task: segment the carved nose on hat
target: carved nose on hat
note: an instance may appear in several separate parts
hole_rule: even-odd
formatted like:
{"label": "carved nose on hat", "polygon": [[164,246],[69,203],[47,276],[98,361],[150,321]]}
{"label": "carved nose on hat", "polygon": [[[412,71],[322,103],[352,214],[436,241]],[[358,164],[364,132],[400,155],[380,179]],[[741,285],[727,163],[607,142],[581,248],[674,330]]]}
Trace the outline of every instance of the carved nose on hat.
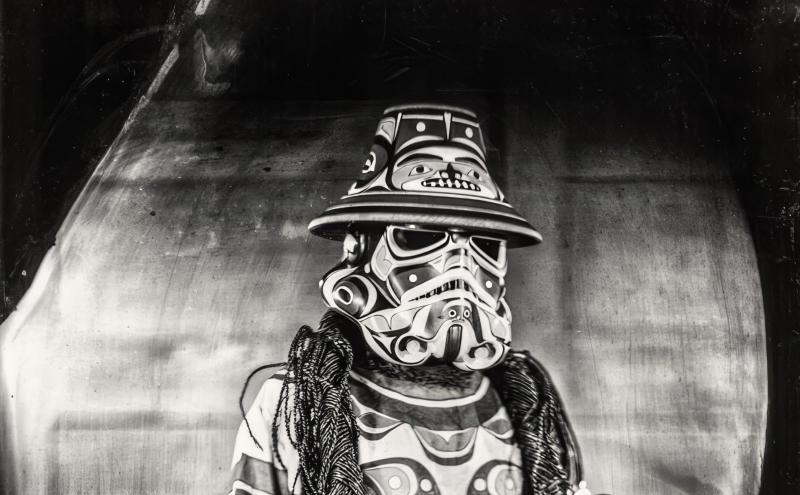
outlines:
{"label": "carved nose on hat", "polygon": [[441,170],[439,173],[442,178],[454,180],[461,178],[462,174],[460,171],[455,170],[452,163],[448,163],[448,164],[445,170]]}

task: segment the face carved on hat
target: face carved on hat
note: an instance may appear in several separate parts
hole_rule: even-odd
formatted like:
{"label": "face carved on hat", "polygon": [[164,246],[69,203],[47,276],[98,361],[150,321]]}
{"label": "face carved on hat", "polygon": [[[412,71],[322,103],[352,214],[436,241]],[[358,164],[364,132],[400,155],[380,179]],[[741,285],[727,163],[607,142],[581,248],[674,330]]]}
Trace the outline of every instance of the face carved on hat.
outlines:
{"label": "face carved on hat", "polygon": [[483,235],[403,226],[388,226],[383,233],[375,237],[374,247],[359,254],[364,249],[365,237],[348,236],[344,242],[344,262],[326,275],[322,282],[322,292],[326,303],[347,313],[359,322],[365,342],[380,357],[395,364],[415,366],[433,362],[448,362],[461,369],[476,370],[489,368],[501,362],[509,348],[511,315],[504,299],[504,279],[507,266],[505,241]]}
{"label": "face carved on hat", "polygon": [[397,166],[392,176],[392,183],[399,190],[432,193],[456,193],[462,195],[482,197],[496,199],[499,195],[497,188],[483,168],[478,165],[464,161],[447,161],[431,159],[420,159],[409,161],[401,165]]}

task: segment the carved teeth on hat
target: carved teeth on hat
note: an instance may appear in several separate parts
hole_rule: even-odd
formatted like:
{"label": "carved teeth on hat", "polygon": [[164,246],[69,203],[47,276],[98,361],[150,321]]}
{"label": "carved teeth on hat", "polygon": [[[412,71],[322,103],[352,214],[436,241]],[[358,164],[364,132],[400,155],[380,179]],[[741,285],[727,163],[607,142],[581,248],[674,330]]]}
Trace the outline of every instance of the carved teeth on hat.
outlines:
{"label": "carved teeth on hat", "polygon": [[445,180],[440,178],[438,179],[427,179],[422,182],[422,186],[426,187],[439,188],[464,189],[480,192],[481,190],[480,186],[466,180],[454,179],[456,180],[447,179]]}

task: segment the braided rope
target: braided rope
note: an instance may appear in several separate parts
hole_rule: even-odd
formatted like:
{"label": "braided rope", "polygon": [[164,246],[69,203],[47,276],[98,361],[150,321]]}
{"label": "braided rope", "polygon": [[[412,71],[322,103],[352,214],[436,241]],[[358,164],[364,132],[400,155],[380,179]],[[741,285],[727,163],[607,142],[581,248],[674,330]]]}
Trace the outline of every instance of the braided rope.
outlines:
{"label": "braided rope", "polygon": [[307,326],[301,327],[291,345],[287,363],[287,377],[279,395],[277,412],[273,426],[273,449],[277,460],[283,464],[276,448],[279,424],[283,424],[290,442],[297,452],[299,460],[299,472],[304,492],[310,495],[363,495],[363,475],[358,462],[358,432],[350,398],[349,375],[353,360],[352,347],[341,331],[343,316],[329,310],[323,317],[316,331]]}
{"label": "braided rope", "polygon": [[501,365],[487,373],[501,396],[511,418],[515,431],[515,438],[522,454],[528,493],[539,495],[563,495],[580,480],[580,457],[574,437],[552,381],[543,368],[528,352],[512,351]]}

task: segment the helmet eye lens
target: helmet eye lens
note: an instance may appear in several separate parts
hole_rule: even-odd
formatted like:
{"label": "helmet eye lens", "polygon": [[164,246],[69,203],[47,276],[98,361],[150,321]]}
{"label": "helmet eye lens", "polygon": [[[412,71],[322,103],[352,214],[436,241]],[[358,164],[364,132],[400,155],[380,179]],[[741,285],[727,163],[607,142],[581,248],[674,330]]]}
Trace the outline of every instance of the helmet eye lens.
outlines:
{"label": "helmet eye lens", "polygon": [[447,232],[413,229],[395,228],[392,232],[393,239],[396,246],[405,251],[412,252],[427,249],[435,246],[443,242],[447,237]]}
{"label": "helmet eye lens", "polygon": [[472,244],[486,256],[495,262],[499,262],[501,259],[504,246],[502,240],[474,236],[472,239]]}

